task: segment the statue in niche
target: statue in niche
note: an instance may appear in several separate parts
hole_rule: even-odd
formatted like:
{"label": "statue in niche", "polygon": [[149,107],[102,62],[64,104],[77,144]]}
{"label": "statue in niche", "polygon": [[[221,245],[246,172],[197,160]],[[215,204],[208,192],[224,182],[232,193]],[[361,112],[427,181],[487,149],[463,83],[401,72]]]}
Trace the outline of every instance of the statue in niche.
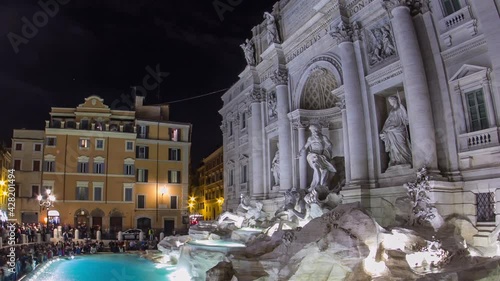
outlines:
{"label": "statue in niche", "polygon": [[245,58],[249,66],[253,66],[256,64],[255,57],[255,51],[252,40],[246,39],[244,43],[239,46],[242,48],[245,55]]}
{"label": "statue in niche", "polygon": [[389,153],[389,167],[400,165],[411,164],[412,162],[412,157],[409,145],[409,138],[407,128],[409,121],[405,107],[401,104],[397,96],[392,96],[387,99],[392,108],[380,134],[380,139],[385,143],[385,151]]}
{"label": "statue in niche", "polygon": [[277,92],[273,91],[269,93],[268,98],[268,109],[269,117],[272,118],[276,117],[277,113],[276,110],[277,102],[276,93]]}
{"label": "statue in niche", "polygon": [[274,186],[279,186],[280,184],[280,179],[279,152],[279,141],[277,144],[277,149],[278,149],[275,154],[271,164],[271,170],[273,175],[274,181]]}
{"label": "statue in niche", "polygon": [[268,21],[266,22],[267,26],[267,40],[269,45],[273,44],[274,43],[280,43],[280,41],[276,24],[276,21],[274,16],[267,12],[264,13],[264,18]]}
{"label": "statue in niche", "polygon": [[389,23],[388,23],[383,26],[379,28],[375,28],[368,32],[371,38],[371,42],[369,44],[369,49],[370,67],[396,54],[396,50]]}
{"label": "statue in niche", "polygon": [[298,156],[299,157],[307,150],[307,162],[313,170],[313,179],[309,188],[309,192],[319,186],[328,187],[329,180],[336,172],[336,170],[332,164],[331,161],[333,157],[333,146],[330,140],[319,132],[319,128],[315,125],[310,125],[309,128],[311,134],[303,148],[299,151]]}

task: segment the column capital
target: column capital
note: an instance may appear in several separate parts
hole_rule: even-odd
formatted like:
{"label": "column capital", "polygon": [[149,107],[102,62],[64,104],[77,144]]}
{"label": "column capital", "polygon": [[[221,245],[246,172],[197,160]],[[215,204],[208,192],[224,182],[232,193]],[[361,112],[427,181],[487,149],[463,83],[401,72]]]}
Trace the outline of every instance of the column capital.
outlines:
{"label": "column capital", "polygon": [[303,119],[296,119],[292,121],[292,127],[294,130],[301,129],[301,128],[304,129],[308,127],[310,122]]}
{"label": "column capital", "polygon": [[249,97],[250,103],[259,103],[265,100],[265,95],[264,90],[260,89],[253,89],[250,93]]}
{"label": "column capital", "polygon": [[288,70],[284,69],[277,69],[276,71],[275,69],[273,76],[271,76],[271,79],[276,86],[281,85],[285,85],[285,87],[288,83]]}
{"label": "column capital", "polygon": [[430,10],[430,0],[382,0],[382,5],[384,9],[386,9],[390,16],[392,16],[392,11],[397,8],[399,7],[403,7],[410,11],[411,15],[415,15],[420,13],[424,13]]}
{"label": "column capital", "polygon": [[334,27],[330,32],[330,34],[333,38],[337,40],[337,44],[340,44],[346,42],[352,42],[360,39],[360,30],[359,26],[357,22],[354,22],[351,24],[341,21],[338,26]]}

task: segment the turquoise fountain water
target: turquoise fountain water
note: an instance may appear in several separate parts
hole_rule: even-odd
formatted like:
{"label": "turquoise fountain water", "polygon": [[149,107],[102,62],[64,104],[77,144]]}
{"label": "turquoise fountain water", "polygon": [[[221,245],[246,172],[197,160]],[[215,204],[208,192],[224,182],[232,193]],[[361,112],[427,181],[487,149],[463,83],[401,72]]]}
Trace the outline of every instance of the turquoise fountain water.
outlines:
{"label": "turquoise fountain water", "polygon": [[58,281],[62,280],[67,281],[129,281],[136,280],[146,281],[169,280],[179,280],[175,272],[175,267],[168,267],[159,265],[134,254],[99,254],[90,256],[76,256],[73,258],[60,258],[40,265],[36,270],[26,277],[23,281]]}

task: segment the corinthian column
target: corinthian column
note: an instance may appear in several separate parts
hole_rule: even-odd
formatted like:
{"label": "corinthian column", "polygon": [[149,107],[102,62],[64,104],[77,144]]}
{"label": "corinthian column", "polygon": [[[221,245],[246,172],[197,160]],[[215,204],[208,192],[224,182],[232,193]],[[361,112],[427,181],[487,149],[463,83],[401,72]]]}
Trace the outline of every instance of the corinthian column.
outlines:
{"label": "corinthian column", "polygon": [[263,176],[264,175],[263,170],[264,165],[263,160],[263,142],[262,119],[262,103],[264,100],[264,95],[261,89],[255,89],[250,93],[251,113],[251,146],[252,156],[251,160],[252,164],[252,179],[251,196],[254,198],[261,198],[265,197],[265,190]]}
{"label": "corinthian column", "polygon": [[349,147],[349,164],[351,179],[351,186],[355,186],[368,180],[367,135],[366,136],[365,118],[362,100],[360,80],[352,37],[355,31],[348,25],[341,22],[339,26],[329,34],[336,39],[339,44],[341,58],[344,83],[347,131]]}
{"label": "corinthian column", "polygon": [[396,43],[398,50],[403,71],[404,83],[408,112],[413,164],[413,168],[420,168],[425,166],[432,170],[437,170],[437,161],[435,135],[434,125],[430,99],[424,66],[414,25],[410,10],[413,6],[409,7],[404,0],[383,0],[383,6],[392,16],[392,24]]}
{"label": "corinthian column", "polygon": [[271,78],[276,86],[277,107],[278,123],[279,145],[280,190],[287,190],[292,188],[292,160],[291,137],[291,129],[290,122],[287,115],[289,111],[289,102],[288,79],[288,73],[286,70],[278,69]]}

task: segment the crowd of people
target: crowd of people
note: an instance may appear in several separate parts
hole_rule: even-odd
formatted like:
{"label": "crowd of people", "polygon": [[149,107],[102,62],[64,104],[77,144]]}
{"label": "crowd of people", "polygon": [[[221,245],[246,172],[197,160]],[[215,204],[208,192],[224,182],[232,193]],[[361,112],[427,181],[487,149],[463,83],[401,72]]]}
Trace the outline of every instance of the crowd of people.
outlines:
{"label": "crowd of people", "polygon": [[[150,249],[157,249],[158,240],[154,239],[151,241],[110,241],[107,245],[102,241],[91,240],[88,235],[81,235],[79,240],[74,239],[75,228],[68,225],[62,226],[62,239],[56,242],[45,241],[39,244],[36,237],[38,233],[45,237],[45,234],[53,232],[55,226],[46,227],[40,224],[14,224],[15,240],[16,240],[15,251],[15,270],[12,270],[12,265],[9,265],[10,260],[8,258],[11,246],[8,239],[11,228],[9,228],[10,223],[0,223],[0,233],[3,240],[3,246],[0,250],[0,281],[16,281],[22,276],[31,272],[39,265],[44,263],[56,257],[65,258],[69,258],[80,255],[94,254],[107,251],[115,253],[122,253],[128,251],[142,251]],[[79,229],[80,233],[90,233],[81,225],[75,229]],[[27,241],[22,241],[21,234],[26,234]]]}

